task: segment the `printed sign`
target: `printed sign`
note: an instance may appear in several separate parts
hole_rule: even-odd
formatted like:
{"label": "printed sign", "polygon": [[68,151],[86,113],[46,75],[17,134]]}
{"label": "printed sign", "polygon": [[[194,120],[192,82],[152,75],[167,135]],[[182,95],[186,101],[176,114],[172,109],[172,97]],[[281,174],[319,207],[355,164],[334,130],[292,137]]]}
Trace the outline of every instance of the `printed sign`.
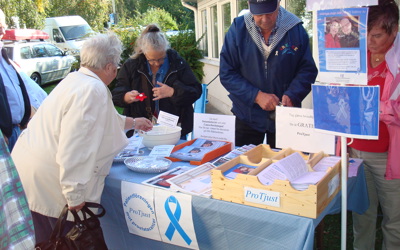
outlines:
{"label": "printed sign", "polygon": [[276,146],[279,148],[291,148],[299,151],[313,153],[323,151],[328,154],[335,154],[335,136],[319,132],[314,129],[314,115],[312,109],[308,109],[276,106],[276,124],[280,124],[276,128]]}
{"label": "printed sign", "polygon": [[379,102],[380,91],[379,86],[349,86],[327,85],[318,85],[314,84],[312,87],[314,115],[314,128],[324,133],[328,133],[352,138],[367,139],[378,139],[379,121]]}
{"label": "printed sign", "polygon": [[358,84],[361,85],[367,85],[367,66],[366,27],[368,8],[351,8],[349,9],[340,9],[322,10],[317,12],[318,51],[319,53],[319,81],[323,83]]}
{"label": "printed sign", "polygon": [[122,181],[121,184],[121,194],[124,213],[128,228],[130,233],[154,240],[161,241],[161,239],[157,224],[156,213],[154,205],[154,188],[130,182]]}
{"label": "printed sign", "polygon": [[280,192],[269,191],[260,189],[257,189],[249,187],[244,187],[244,201],[260,204],[277,207],[280,207]]}
{"label": "printed sign", "polygon": [[160,231],[161,237],[164,242],[192,249],[199,249],[193,223],[192,212],[192,196],[190,195],[172,192],[161,189],[155,189],[156,202],[155,205],[156,205],[158,225]]}
{"label": "printed sign", "polygon": [[194,113],[194,125],[193,132],[194,138],[200,138],[214,140],[225,141],[232,142],[232,149],[234,148],[235,136],[235,116],[229,115],[206,114],[198,113]]}

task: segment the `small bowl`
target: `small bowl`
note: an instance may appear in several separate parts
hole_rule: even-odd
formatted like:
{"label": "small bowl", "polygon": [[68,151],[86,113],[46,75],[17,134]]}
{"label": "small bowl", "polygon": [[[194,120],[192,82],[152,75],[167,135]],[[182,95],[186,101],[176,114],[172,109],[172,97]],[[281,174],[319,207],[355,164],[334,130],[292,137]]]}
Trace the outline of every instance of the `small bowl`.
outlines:
{"label": "small bowl", "polygon": [[136,172],[143,173],[160,173],[165,171],[169,168],[172,163],[172,161],[168,159],[161,157],[142,157],[138,156],[140,157],[131,157],[124,160],[124,162],[128,169],[129,169]]}
{"label": "small bowl", "polygon": [[142,144],[147,147],[149,148],[153,148],[154,146],[161,145],[176,145],[180,139],[181,135],[181,132],[182,128],[180,127],[172,127],[161,125],[157,125],[159,126],[154,126],[152,130],[147,132],[141,131],[139,131],[139,136],[143,137],[143,139]]}

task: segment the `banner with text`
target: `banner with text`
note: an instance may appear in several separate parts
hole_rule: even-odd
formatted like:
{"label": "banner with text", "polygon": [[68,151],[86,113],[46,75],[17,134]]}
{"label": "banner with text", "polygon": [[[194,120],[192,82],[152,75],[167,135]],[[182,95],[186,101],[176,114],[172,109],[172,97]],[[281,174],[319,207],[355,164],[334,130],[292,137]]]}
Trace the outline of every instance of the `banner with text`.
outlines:
{"label": "banner with text", "polygon": [[213,140],[228,141],[232,143],[234,149],[235,137],[235,116],[229,115],[206,114],[200,113],[194,113],[194,125],[193,132],[194,138],[201,138]]}
{"label": "banner with text", "polygon": [[331,154],[335,154],[335,136],[319,132],[314,129],[314,117],[312,109],[294,108],[277,106],[276,111],[276,124],[280,124],[276,126],[276,146],[279,148],[291,148],[295,150],[312,153],[323,151],[324,153]]}

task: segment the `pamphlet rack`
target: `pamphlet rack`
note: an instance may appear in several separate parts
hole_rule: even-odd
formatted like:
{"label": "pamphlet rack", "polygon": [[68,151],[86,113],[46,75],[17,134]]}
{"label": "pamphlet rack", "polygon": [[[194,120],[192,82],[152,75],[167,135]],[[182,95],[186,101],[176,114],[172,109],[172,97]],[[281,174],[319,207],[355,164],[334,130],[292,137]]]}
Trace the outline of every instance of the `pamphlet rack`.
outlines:
{"label": "pamphlet rack", "polygon": [[[227,143],[226,144],[209,152],[204,154],[203,158],[199,161],[190,161],[191,166],[192,165],[200,165],[213,160],[231,151],[232,149],[232,144],[231,142],[223,141]],[[189,146],[193,144],[196,140],[197,139],[194,139],[178,145],[173,148],[172,153],[187,146]],[[167,158],[174,162],[181,161],[183,160],[177,158],[171,157],[165,157]]]}
{"label": "pamphlet rack", "polygon": [[[289,148],[278,152],[273,152],[268,145],[260,145],[245,154],[237,157],[227,162],[216,168],[211,170],[212,192],[212,198],[238,203],[271,210],[291,214],[312,218],[317,218],[340,190],[340,169],[341,163],[339,162],[333,166],[328,168],[324,177],[315,185],[309,185],[308,189],[301,191],[294,189],[288,180],[275,180],[273,184],[269,185],[263,185],[256,175],[272,163],[296,151]],[[258,167],[247,174],[237,174],[235,179],[228,179],[224,176],[224,172],[240,163],[252,165],[258,165]],[[307,163],[313,168],[322,158],[328,156],[321,152],[312,157]],[[279,201],[272,204],[264,201],[269,199],[271,200],[275,199]],[[253,197],[249,198],[249,191]],[[257,163],[254,159],[260,159]]]}

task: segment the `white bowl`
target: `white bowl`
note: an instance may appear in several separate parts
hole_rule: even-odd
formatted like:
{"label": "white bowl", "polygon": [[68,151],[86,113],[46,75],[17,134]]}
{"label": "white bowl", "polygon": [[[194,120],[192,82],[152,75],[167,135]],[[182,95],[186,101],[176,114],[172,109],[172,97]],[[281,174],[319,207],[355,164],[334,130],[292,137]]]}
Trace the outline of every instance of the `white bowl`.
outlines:
{"label": "white bowl", "polygon": [[161,145],[176,145],[180,139],[181,135],[181,132],[182,128],[180,127],[172,127],[161,125],[156,125],[158,126],[154,126],[152,130],[147,132],[141,131],[139,131],[139,136],[143,137],[143,142],[142,140],[143,145],[149,148],[153,148],[154,146]]}

